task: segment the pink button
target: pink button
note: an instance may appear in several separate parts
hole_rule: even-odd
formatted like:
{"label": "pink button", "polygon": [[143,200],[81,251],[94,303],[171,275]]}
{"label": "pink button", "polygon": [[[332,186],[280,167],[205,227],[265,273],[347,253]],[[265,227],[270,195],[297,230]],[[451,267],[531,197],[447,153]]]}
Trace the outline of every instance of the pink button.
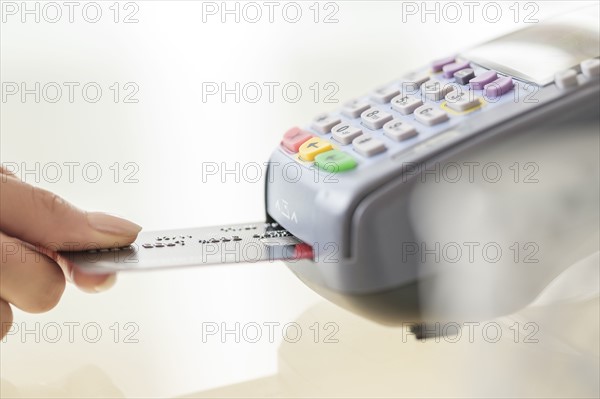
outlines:
{"label": "pink button", "polygon": [[452,57],[448,57],[433,61],[431,65],[433,72],[437,72],[441,71],[444,66],[452,63],[455,61],[455,57],[453,55]]}
{"label": "pink button", "polygon": [[497,74],[495,71],[489,70],[491,71],[487,71],[480,75],[470,80],[469,83],[472,89],[483,89],[485,85],[497,79]]}
{"label": "pink button", "polygon": [[484,86],[484,96],[488,98],[495,98],[500,96],[506,93],[512,89],[514,85],[512,78],[508,77],[502,77]]}
{"label": "pink button", "polygon": [[467,61],[463,62],[459,62],[450,64],[443,66],[443,76],[446,78],[452,78],[454,75],[454,73],[459,71],[460,70],[470,67],[470,63]]}
{"label": "pink button", "polygon": [[282,140],[281,145],[290,151],[296,153],[299,151],[299,147],[305,142],[314,136],[307,132],[297,127],[295,127],[288,130],[283,136]]}

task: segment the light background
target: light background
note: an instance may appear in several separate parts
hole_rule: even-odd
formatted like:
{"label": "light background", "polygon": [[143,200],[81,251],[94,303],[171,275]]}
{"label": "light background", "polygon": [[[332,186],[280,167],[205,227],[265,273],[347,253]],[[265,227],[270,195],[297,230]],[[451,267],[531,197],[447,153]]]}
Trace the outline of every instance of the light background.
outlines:
{"label": "light background", "polygon": [[[341,102],[365,93],[435,58],[443,57],[524,24],[514,22],[509,2],[501,2],[503,15],[498,23],[488,23],[478,11],[472,24],[464,14],[460,23],[435,22],[432,15],[423,24],[417,14],[402,22],[402,3],[390,1],[338,1],[337,24],[313,23],[312,2],[301,2],[304,17],[296,24],[287,23],[276,10],[275,22],[235,23],[230,15],[224,24],[215,15],[202,22],[202,3],[189,1],[138,1],[137,24],[113,23],[110,2],[101,2],[103,16],[99,23],[87,23],[76,10],[74,23],[66,22],[66,15],[57,23],[19,21],[19,15],[6,17],[1,30],[1,82],[33,83],[98,82],[104,91],[98,103],[87,103],[76,88],[74,103],[67,102],[65,90],[59,103],[35,102],[30,95],[24,104],[17,95],[1,101],[1,161],[31,168],[38,161],[42,167],[51,162],[95,162],[101,165],[103,176],[98,183],[87,183],[79,166],[71,183],[63,167],[63,176],[56,184],[30,173],[22,178],[54,191],[82,208],[106,211],[128,217],[150,230],[254,221],[264,218],[262,182],[236,182],[231,174],[223,181],[215,175],[202,184],[202,162],[226,162],[230,169],[236,163],[265,162],[287,128],[307,123],[315,115],[340,105],[313,101],[311,84],[333,82],[340,88],[334,97]],[[32,336],[2,344],[2,379],[21,387],[55,382],[89,364],[99,367],[126,396],[172,396],[245,381],[276,373],[280,333],[275,343],[200,342],[201,322],[292,322],[305,310],[322,301],[279,263],[185,269],[133,275],[121,274],[115,288],[101,295],[88,295],[68,286],[61,303],[50,314],[30,315],[15,311],[15,321],[32,329],[35,323],[98,322],[107,338],[91,345],[76,335],[76,343],[35,343]],[[304,91],[299,103],[286,102],[277,88],[273,104],[264,98],[255,104],[243,101],[222,103],[216,95],[202,102],[202,82],[242,82],[297,82]],[[109,326],[115,323],[135,322],[139,327],[137,344],[111,343]],[[136,104],[114,103],[109,85],[134,81],[139,87]],[[577,6],[574,2],[538,2],[538,20]],[[137,183],[124,183],[124,165],[130,161],[138,166]],[[110,166],[117,162],[121,165],[117,184]],[[301,325],[306,332],[311,323]]]}

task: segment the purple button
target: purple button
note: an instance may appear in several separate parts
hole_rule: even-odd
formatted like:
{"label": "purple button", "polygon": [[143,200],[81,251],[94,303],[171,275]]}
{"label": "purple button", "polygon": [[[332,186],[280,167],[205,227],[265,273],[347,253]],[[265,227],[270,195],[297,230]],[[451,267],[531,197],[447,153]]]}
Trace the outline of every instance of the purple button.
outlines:
{"label": "purple button", "polygon": [[497,74],[495,71],[489,70],[491,71],[487,71],[480,75],[470,80],[469,83],[472,89],[483,89],[485,85],[497,79]]}
{"label": "purple button", "polygon": [[495,98],[500,96],[506,93],[512,89],[514,85],[512,78],[508,77],[502,77],[484,86],[484,96],[488,98]]}
{"label": "purple button", "polygon": [[446,78],[452,78],[455,72],[470,67],[470,63],[467,61],[463,62],[459,62],[450,64],[443,66],[443,76]]}
{"label": "purple button", "polygon": [[431,65],[434,72],[438,72],[441,71],[444,66],[449,64],[454,63],[455,59],[453,55],[452,57],[448,57],[433,61]]}

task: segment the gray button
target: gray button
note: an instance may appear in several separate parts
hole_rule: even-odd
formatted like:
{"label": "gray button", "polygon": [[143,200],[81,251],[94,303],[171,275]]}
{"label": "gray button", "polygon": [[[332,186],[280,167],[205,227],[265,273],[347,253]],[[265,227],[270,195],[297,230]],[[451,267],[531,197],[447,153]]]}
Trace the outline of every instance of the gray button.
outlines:
{"label": "gray button", "polygon": [[323,134],[331,132],[332,127],[340,123],[341,119],[337,117],[327,115],[326,113],[315,118],[311,127],[318,132]]}
{"label": "gray button", "polygon": [[386,147],[382,141],[376,139],[369,135],[362,135],[362,136],[355,138],[352,143],[355,151],[361,155],[368,157],[375,155],[386,150]]}
{"label": "gray button", "polygon": [[401,91],[404,93],[415,93],[422,84],[430,79],[429,72],[416,72],[418,73],[413,73],[407,76],[404,80],[401,86]]}
{"label": "gray button", "polygon": [[387,122],[393,119],[393,116],[390,114],[381,110],[375,108],[371,108],[361,113],[361,119],[363,124],[370,129],[375,130],[379,129]]}
{"label": "gray button", "polygon": [[443,122],[448,120],[448,115],[444,112],[430,105],[426,104],[415,110],[415,119],[419,122],[423,124],[428,126],[432,126]]}
{"label": "gray button", "polygon": [[393,109],[399,112],[404,115],[408,115],[414,112],[414,110],[424,104],[419,98],[400,94],[391,100],[391,105]]}
{"label": "gray button", "polygon": [[463,85],[464,85],[468,84],[471,79],[475,77],[474,70],[471,68],[465,68],[454,73],[454,76],[456,83]]}
{"label": "gray button", "polygon": [[600,59],[594,58],[595,59],[590,59],[582,61],[580,64],[581,70],[584,76],[588,77],[586,78],[591,78],[600,76]]}
{"label": "gray button", "polygon": [[415,136],[419,133],[416,130],[413,126],[398,119],[395,119],[386,123],[383,127],[385,135],[390,138],[397,141],[401,141],[406,140]]}
{"label": "gray button", "polygon": [[578,85],[577,76],[577,72],[572,69],[562,71],[555,74],[555,82],[556,86],[560,89],[565,89],[570,87],[574,87]]}
{"label": "gray button", "polygon": [[357,100],[353,100],[343,105],[341,113],[346,116],[350,118],[355,118],[359,117],[361,113],[370,108],[370,105],[366,102]]}
{"label": "gray button", "polygon": [[341,123],[333,127],[332,132],[332,137],[337,141],[343,144],[349,144],[354,139],[362,134],[362,130],[347,123]]}
{"label": "gray button", "polygon": [[480,100],[476,97],[474,92],[469,90],[455,90],[445,95],[446,104],[449,108],[456,111],[461,112],[468,110],[479,105],[480,105]]}
{"label": "gray button", "polygon": [[439,101],[444,98],[446,94],[455,89],[452,85],[435,80],[430,80],[422,84],[421,89],[426,98],[433,101]]}
{"label": "gray button", "polygon": [[391,86],[387,87],[383,87],[378,89],[372,93],[371,98],[372,100],[381,104],[389,103],[391,99],[400,94],[399,88],[394,87]]}

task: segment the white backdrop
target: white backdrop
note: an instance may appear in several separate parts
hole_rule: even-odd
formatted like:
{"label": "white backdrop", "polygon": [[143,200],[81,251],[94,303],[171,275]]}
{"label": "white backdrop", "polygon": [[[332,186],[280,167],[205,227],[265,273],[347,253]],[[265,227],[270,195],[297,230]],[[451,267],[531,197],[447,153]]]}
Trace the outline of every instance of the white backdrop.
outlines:
{"label": "white backdrop", "polygon": [[[456,23],[435,20],[434,15],[407,15],[406,2],[375,1],[309,2],[297,2],[303,14],[298,23],[289,23],[281,13],[287,3],[278,3],[270,23],[265,3],[258,3],[264,15],[256,24],[246,20],[254,17],[253,10],[240,1],[240,23],[230,14],[223,24],[220,14],[205,14],[202,2],[174,1],[97,2],[97,6],[79,2],[69,23],[68,8],[62,2],[2,2],[1,73],[2,86],[0,158],[27,181],[55,191],[82,208],[106,211],[124,216],[150,229],[156,229],[255,221],[264,218],[262,182],[235,181],[235,175],[207,176],[203,184],[203,164],[225,162],[227,169],[253,162],[263,164],[287,128],[308,123],[315,115],[340,105],[324,102],[324,95],[337,88],[332,98],[341,102],[366,92],[436,58],[442,57],[523,25],[525,17],[534,10],[520,5],[516,24],[512,2],[497,2],[503,14],[498,22],[485,21],[482,2],[470,23],[466,14]],[[2,379],[20,387],[54,382],[88,364],[100,368],[126,396],[173,395],[203,390],[269,375],[277,372],[277,350],[281,335],[272,343],[201,342],[201,322],[289,322],[320,299],[279,263],[187,269],[121,276],[111,292],[89,296],[69,286],[57,308],[45,315],[14,314],[17,324],[34,329],[35,323],[96,322],[102,327],[103,339],[92,345],[76,334],[73,344],[64,338],[55,344],[27,335],[2,344]],[[223,103],[217,94],[202,100],[203,86],[223,83],[232,89],[236,83],[256,83],[264,89],[260,100],[252,104],[253,90],[236,103],[230,94]],[[139,328],[136,344],[112,343],[113,323],[134,322]],[[537,20],[576,6],[573,2],[535,2]],[[288,83],[303,90],[297,103],[285,98],[281,88]],[[23,87],[32,90],[39,81],[39,103],[34,92],[21,97]],[[275,82],[274,99],[269,101],[265,82]],[[39,10],[39,15],[23,13],[22,5]],[[205,11],[224,6],[218,2],[204,5]],[[103,91],[97,102],[92,102],[97,86]],[[97,8],[103,12],[98,22],[92,23]],[[322,21],[332,12],[335,24]],[[453,10],[446,8],[446,18],[454,18]],[[55,103],[57,85],[63,94]],[[53,24],[58,8],[63,16]],[[315,102],[315,82],[321,95]],[[74,173],[69,177],[68,163],[72,163]],[[138,22],[124,23],[126,16]],[[437,5],[443,14],[445,2]],[[69,84],[74,91],[70,102]]]}

